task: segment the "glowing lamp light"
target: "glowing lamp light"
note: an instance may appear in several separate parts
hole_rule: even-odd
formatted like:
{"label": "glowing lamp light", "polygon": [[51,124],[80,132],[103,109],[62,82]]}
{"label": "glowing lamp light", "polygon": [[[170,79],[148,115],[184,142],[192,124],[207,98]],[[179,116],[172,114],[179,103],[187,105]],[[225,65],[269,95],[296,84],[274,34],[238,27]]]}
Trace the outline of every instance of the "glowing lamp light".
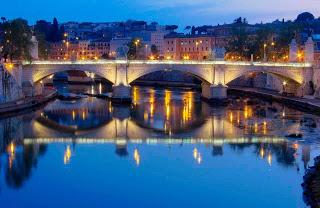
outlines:
{"label": "glowing lamp light", "polygon": [[70,146],[68,145],[65,151],[64,156],[64,164],[68,164],[70,161],[72,154]]}
{"label": "glowing lamp light", "polygon": [[196,159],[198,155],[198,151],[196,147],[195,149],[194,147],[193,154],[194,159]]}
{"label": "glowing lamp light", "polygon": [[263,158],[264,158],[265,152],[264,153],[264,148],[261,148],[260,151],[260,157]]}
{"label": "glowing lamp light", "polygon": [[300,54],[299,52],[297,55],[298,58],[301,58],[302,56],[301,52]]}
{"label": "glowing lamp light", "polygon": [[141,165],[140,164],[140,155],[138,149],[135,149],[134,152],[134,159],[136,163],[137,166]]}
{"label": "glowing lamp light", "polygon": [[186,55],[184,56],[183,57],[184,60],[189,60],[191,58],[187,55]]}
{"label": "glowing lamp light", "polygon": [[14,155],[15,151],[16,148],[14,143],[10,143],[7,148],[7,153],[11,155]]}
{"label": "glowing lamp light", "polygon": [[13,69],[14,65],[11,63],[10,63],[6,65],[6,68],[10,70]]}
{"label": "glowing lamp light", "polygon": [[270,166],[272,165],[272,154],[269,152],[267,159]]}

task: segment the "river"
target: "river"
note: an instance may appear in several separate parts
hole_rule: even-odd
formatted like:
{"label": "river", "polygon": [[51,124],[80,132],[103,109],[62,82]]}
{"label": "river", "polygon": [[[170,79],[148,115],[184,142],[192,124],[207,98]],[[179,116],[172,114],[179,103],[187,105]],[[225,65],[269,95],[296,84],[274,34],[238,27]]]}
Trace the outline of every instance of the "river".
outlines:
{"label": "river", "polygon": [[[320,154],[320,117],[295,110],[278,103],[270,103],[255,99],[235,97],[229,105],[224,107],[211,106],[201,101],[199,92],[185,89],[173,89],[145,87],[133,87],[132,92],[133,101],[131,106],[121,106],[113,105],[107,100],[90,97],[72,101],[54,100],[43,108],[0,119],[0,204],[4,207],[137,207],[296,207],[305,207],[301,185],[306,168],[313,165],[313,158]],[[107,89],[100,85],[94,86],[82,86],[58,85],[59,92],[103,92]],[[302,134],[302,138],[289,138],[289,134]]]}

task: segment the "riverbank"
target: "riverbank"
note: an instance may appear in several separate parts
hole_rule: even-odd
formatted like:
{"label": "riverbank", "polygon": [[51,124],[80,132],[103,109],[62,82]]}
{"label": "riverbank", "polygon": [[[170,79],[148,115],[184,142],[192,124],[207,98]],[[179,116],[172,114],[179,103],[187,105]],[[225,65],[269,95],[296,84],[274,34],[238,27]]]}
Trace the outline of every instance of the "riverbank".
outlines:
{"label": "riverbank", "polygon": [[40,106],[48,102],[53,99],[57,96],[57,90],[53,89],[45,89],[43,95],[40,95],[32,97],[26,97],[26,98],[15,101],[4,103],[0,104],[0,115],[5,115],[13,113],[15,113],[36,107]]}
{"label": "riverbank", "polygon": [[228,95],[233,95],[248,96],[258,98],[269,101],[276,101],[287,105],[291,107],[302,111],[320,115],[320,100],[316,99],[303,98],[299,97],[291,96],[286,96],[282,95],[275,91],[263,89],[259,89],[242,87],[229,87],[228,90]]}
{"label": "riverbank", "polygon": [[320,156],[319,156],[314,159],[315,162],[313,167],[308,168],[303,178],[304,182],[302,183],[304,200],[306,203],[308,205],[315,208],[320,206],[320,198],[319,200],[320,194]]}

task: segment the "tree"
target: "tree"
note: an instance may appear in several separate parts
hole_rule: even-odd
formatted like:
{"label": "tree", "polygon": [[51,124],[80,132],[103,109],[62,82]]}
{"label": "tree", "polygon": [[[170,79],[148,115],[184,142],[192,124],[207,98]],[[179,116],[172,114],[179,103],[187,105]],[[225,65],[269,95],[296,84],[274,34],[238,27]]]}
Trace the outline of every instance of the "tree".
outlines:
{"label": "tree", "polygon": [[3,45],[2,55],[5,59],[16,60],[31,60],[30,50],[32,46],[31,38],[32,34],[30,27],[28,25],[27,21],[23,19],[15,19],[11,21],[7,21],[1,24],[1,27],[4,32],[4,36],[1,45]]}
{"label": "tree", "polygon": [[35,26],[34,27],[34,33],[38,41],[39,58],[42,59],[47,59],[48,57],[50,47],[49,44],[48,39],[50,27],[50,23],[47,23],[49,22],[42,20],[38,20],[40,21],[37,21]]}
{"label": "tree", "polygon": [[159,52],[156,45],[152,44],[154,45],[151,45],[151,52],[152,56],[157,57],[159,56]]}
{"label": "tree", "polygon": [[232,33],[230,39],[229,37],[228,43],[226,49],[228,54],[233,57],[241,57],[241,59],[248,59],[250,56],[251,55],[249,50],[252,48],[252,43],[250,39],[250,35],[246,28],[242,26],[238,27],[234,27],[232,30]]}
{"label": "tree", "polygon": [[166,25],[166,30],[168,30],[173,32],[179,27],[176,25]]}
{"label": "tree", "polygon": [[191,35],[195,35],[196,31],[196,30],[195,26],[192,26],[191,31]]}
{"label": "tree", "polygon": [[240,17],[234,20],[234,24],[242,24],[243,22],[242,21],[242,17]]}
{"label": "tree", "polygon": [[7,20],[6,19],[5,17],[1,17],[2,24],[3,23]]}
{"label": "tree", "polygon": [[44,20],[38,20],[34,26],[34,30],[36,33],[40,33],[45,35],[45,38],[48,42],[49,34],[51,25],[52,24]]}
{"label": "tree", "polygon": [[264,56],[265,51],[267,57],[271,57],[275,56],[276,52],[275,47],[275,43],[273,43],[273,39],[272,39],[274,32],[272,29],[272,28],[267,27],[263,27],[256,31],[256,32],[254,41],[252,45],[252,48],[251,53],[262,59]]}
{"label": "tree", "polygon": [[142,41],[140,39],[136,38],[135,38],[131,40],[128,45],[129,50],[128,51],[127,55],[128,59],[132,60],[135,59],[139,59],[140,57],[139,53],[143,47]]}
{"label": "tree", "polygon": [[60,29],[59,26],[58,22],[56,18],[54,18],[53,21],[52,26],[51,24],[48,36],[48,41],[51,42],[58,42],[62,40],[63,39],[64,29],[61,25]]}
{"label": "tree", "polygon": [[295,38],[296,38],[298,43],[301,43],[301,41],[297,35],[295,34],[299,34],[303,29],[303,26],[300,24],[295,23],[291,22],[287,22],[283,24],[278,33],[278,35],[276,43],[276,50],[280,57],[281,55],[282,57],[288,54],[289,54],[289,45],[294,37]]}
{"label": "tree", "polygon": [[186,26],[184,30],[188,33],[190,33],[191,27],[192,26]]}
{"label": "tree", "polygon": [[39,59],[42,59],[47,60],[49,55],[50,47],[49,42],[46,41],[45,34],[40,32],[35,31],[35,35],[38,41],[38,51]]}

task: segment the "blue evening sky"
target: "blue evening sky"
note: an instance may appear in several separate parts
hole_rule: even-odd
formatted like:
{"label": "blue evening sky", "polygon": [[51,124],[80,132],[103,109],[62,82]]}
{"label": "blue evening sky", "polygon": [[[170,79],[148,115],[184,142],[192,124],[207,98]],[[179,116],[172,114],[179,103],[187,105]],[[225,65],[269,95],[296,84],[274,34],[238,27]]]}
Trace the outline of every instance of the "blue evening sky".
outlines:
{"label": "blue evening sky", "polygon": [[1,5],[7,5],[1,12],[1,16],[5,16],[8,19],[19,17],[23,17],[32,23],[39,19],[52,20],[53,17],[57,17],[60,22],[71,21],[92,21],[96,22],[109,21],[116,21],[132,19],[151,21],[156,21],[162,24],[177,24],[181,26],[192,25],[214,24],[221,23],[219,24],[227,23],[240,16],[247,17],[249,23],[272,21],[278,18],[293,19],[301,12],[306,11],[313,13],[316,17],[320,17],[320,0],[0,0]]}

